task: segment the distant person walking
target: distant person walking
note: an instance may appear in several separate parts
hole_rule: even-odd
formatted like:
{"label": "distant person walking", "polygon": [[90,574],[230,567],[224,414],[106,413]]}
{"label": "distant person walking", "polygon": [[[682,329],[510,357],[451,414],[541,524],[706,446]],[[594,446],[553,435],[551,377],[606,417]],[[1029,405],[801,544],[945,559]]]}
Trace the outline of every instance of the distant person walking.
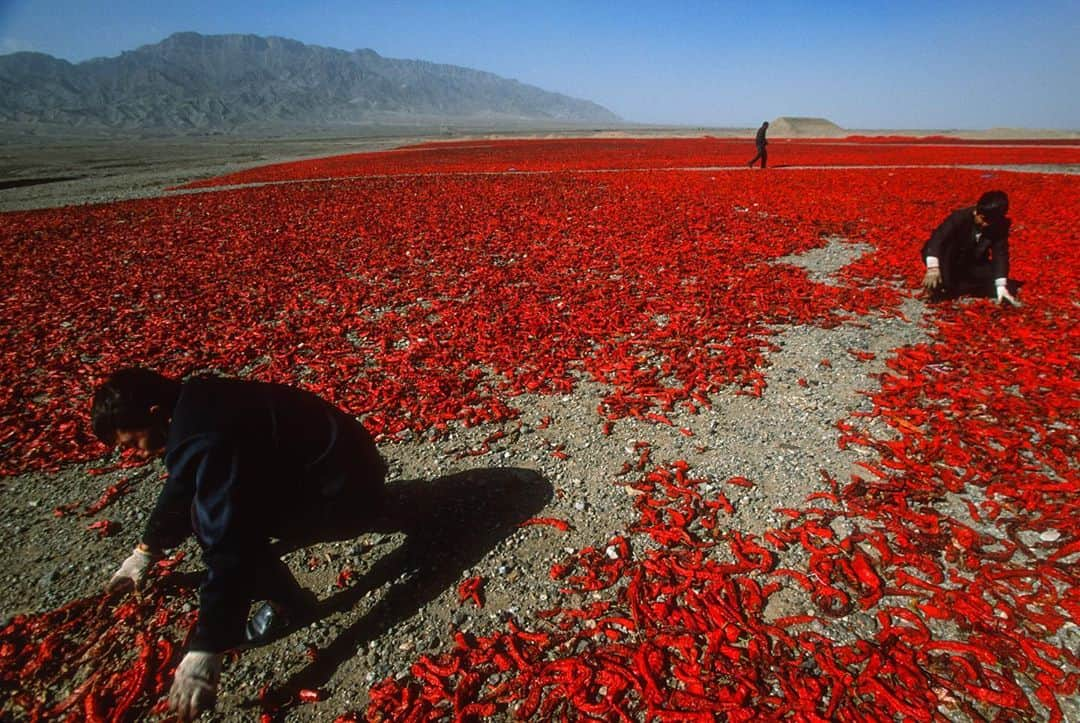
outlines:
{"label": "distant person walking", "polygon": [[757,132],[755,140],[757,151],[757,155],[748,162],[748,167],[752,167],[760,158],[760,167],[765,169],[767,162],[767,145],[766,134],[769,124],[767,121],[762,123]]}

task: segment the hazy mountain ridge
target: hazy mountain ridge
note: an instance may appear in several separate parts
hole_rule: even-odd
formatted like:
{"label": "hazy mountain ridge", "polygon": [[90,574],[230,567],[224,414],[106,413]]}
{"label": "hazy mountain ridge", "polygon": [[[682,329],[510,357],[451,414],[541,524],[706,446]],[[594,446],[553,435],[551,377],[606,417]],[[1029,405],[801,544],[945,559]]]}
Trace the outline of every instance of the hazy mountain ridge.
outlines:
{"label": "hazy mountain ridge", "polygon": [[176,33],[158,44],[142,46],[112,58],[99,58],[75,64],[40,53],[22,52],[0,57],[0,121],[56,123],[79,126],[97,125],[118,128],[163,128],[180,130],[227,129],[278,123],[304,125],[363,122],[383,115],[459,118],[495,117],[581,122],[618,122],[617,116],[601,106],[473,69],[421,61],[384,58],[371,49],[347,51],[308,45],[284,38],[247,35],[204,36],[196,33]]}

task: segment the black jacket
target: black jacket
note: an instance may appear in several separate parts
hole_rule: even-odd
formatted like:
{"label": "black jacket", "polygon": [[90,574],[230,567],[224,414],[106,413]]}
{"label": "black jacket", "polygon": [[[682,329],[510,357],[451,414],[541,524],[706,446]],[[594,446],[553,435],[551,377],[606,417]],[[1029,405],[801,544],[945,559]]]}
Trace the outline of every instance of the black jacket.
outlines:
{"label": "black jacket", "polygon": [[758,130],[756,136],[755,142],[758,147],[762,147],[767,145],[766,135],[767,131],[767,127],[763,124]]}
{"label": "black jacket", "polygon": [[1009,252],[1008,239],[1011,223],[1008,217],[982,230],[974,222],[974,206],[955,210],[938,226],[922,249],[923,258],[934,256],[938,258],[944,275],[966,276],[966,271],[980,265],[990,265],[994,278],[1007,278],[1009,270]]}
{"label": "black jacket", "polygon": [[198,538],[209,573],[200,593],[200,614],[191,649],[220,651],[239,643],[250,603],[255,569],[265,558],[269,537],[283,537],[292,519],[352,484],[382,485],[386,468],[367,432],[356,420],[311,393],[282,385],[205,377],[185,381],[172,415],[164,456],[168,477],[144,531],[143,542],[157,549],[172,548],[193,532]]}

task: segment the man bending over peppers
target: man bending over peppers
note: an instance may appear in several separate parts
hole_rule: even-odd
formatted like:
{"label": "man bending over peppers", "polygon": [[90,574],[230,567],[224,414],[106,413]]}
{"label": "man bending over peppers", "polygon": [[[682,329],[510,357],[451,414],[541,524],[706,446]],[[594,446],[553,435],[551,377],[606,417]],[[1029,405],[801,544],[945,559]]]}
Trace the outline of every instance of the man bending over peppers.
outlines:
{"label": "man bending over peppers", "polygon": [[[284,542],[315,541],[337,529],[359,530],[377,515],[383,501],[386,466],[368,432],[352,417],[311,393],[282,385],[212,377],[195,377],[182,382],[139,367],[117,370],[94,393],[91,419],[95,435],[107,444],[135,448],[151,454],[163,454],[168,476],[137,547],[109,580],[109,591],[142,585],[153,562],[193,533],[201,547],[208,575],[200,590],[199,617],[188,650],[178,666],[169,696],[169,706],[187,721],[214,707],[224,651],[239,645],[265,643],[286,629],[290,617],[311,610],[315,596],[302,588],[270,546],[271,536]],[[249,608],[254,600],[263,602],[248,621]]]}
{"label": "man bending over peppers", "polygon": [[996,303],[1007,302],[1015,306],[1021,305],[1010,292],[1008,285],[1009,257],[1008,239],[1011,222],[1007,216],[1009,201],[1005,192],[997,190],[984,193],[975,206],[955,210],[938,226],[921,250],[926,269],[922,285],[930,294],[932,300],[969,294],[988,296],[995,299]]}

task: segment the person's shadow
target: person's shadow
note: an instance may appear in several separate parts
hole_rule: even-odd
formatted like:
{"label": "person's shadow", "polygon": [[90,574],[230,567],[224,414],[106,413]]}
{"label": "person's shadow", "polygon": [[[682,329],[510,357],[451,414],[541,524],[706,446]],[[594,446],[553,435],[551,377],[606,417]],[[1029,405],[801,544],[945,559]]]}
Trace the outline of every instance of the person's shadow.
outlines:
{"label": "person's shadow", "polygon": [[394,582],[370,611],[342,632],[330,645],[319,650],[318,658],[267,693],[262,705],[274,709],[295,701],[301,689],[317,689],[326,684],[340,665],[356,654],[363,643],[375,639],[459,582],[464,570],[475,565],[523,522],[543,509],[553,496],[553,486],[535,471],[518,468],[475,469],[429,481],[415,480],[388,484],[387,501],[379,524],[333,536],[341,540],[371,531],[406,533],[404,543],[375,562],[371,569],[346,590],[318,603],[314,614],[300,623],[307,624],[353,607],[369,592],[387,583]]}

